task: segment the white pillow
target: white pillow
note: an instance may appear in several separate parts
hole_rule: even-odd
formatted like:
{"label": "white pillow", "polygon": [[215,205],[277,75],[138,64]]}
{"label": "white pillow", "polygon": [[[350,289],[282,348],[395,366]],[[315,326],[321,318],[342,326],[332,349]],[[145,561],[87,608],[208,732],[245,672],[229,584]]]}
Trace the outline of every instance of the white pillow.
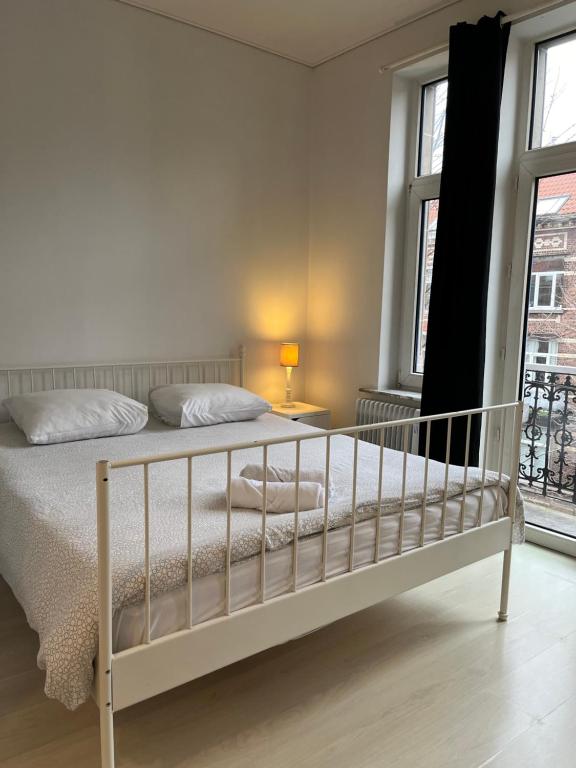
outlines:
{"label": "white pillow", "polygon": [[270,403],[245,389],[227,384],[177,384],[155,387],[150,393],[150,403],[158,417],[167,424],[183,428],[213,425],[225,422],[234,422],[254,419],[272,409]]}
{"label": "white pillow", "polygon": [[123,395],[109,390],[88,389],[64,390],[43,391],[15,396],[4,400],[4,405],[19,428],[24,432],[29,443],[36,444],[47,444],[137,433],[146,425],[148,418],[148,410],[146,406]]}

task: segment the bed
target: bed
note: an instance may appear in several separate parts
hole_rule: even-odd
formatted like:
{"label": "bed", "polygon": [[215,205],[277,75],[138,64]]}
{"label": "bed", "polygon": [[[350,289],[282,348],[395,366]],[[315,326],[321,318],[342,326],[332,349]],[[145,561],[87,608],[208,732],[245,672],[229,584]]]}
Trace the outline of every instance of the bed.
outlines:
{"label": "bed", "polygon": [[[506,553],[500,618],[505,620],[512,537],[521,536],[522,510],[515,483],[503,471],[506,416],[513,463],[517,454],[519,405],[513,404],[480,410],[488,421],[501,421],[501,447],[494,471],[488,469],[485,452],[482,468],[452,466],[410,454],[387,449],[358,439],[359,428],[327,432],[267,414],[253,421],[181,430],[154,421],[136,435],[32,447],[12,423],[0,424],[0,569],[40,638],[39,665],[46,669],[46,693],[73,709],[94,693],[101,709],[102,765],[114,766],[113,712],[263,649],[312,630],[380,600],[496,552]],[[276,514],[231,508],[226,491],[246,463],[327,470],[324,507],[300,512],[297,486],[293,513]],[[131,368],[73,369],[74,384],[86,385],[86,376],[102,377],[114,388],[124,387],[144,399],[154,376],[152,366],[143,364]],[[242,383],[242,355],[231,359],[172,364],[183,378],[232,378],[234,371]],[[57,385],[57,376],[71,377],[70,367],[26,375]],[[407,436],[414,419],[398,423]],[[442,418],[473,418],[469,412]],[[419,420],[428,429],[434,418]]]}

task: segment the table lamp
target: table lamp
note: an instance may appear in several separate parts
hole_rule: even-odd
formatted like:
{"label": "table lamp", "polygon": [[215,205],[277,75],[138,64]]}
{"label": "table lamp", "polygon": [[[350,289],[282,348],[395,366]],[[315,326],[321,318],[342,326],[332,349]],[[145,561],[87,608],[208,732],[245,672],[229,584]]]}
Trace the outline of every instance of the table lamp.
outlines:
{"label": "table lamp", "polygon": [[293,367],[298,367],[299,363],[299,343],[289,342],[280,344],[280,365],[286,368],[286,394],[285,401],[282,405],[286,408],[291,408],[295,407],[292,398],[291,377]]}

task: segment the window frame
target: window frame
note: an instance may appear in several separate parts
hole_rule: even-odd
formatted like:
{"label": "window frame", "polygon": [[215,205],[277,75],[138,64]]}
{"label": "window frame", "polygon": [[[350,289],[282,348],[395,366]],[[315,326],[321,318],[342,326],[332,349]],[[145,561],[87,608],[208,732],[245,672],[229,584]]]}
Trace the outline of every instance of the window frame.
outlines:
{"label": "window frame", "polygon": [[524,342],[528,319],[529,307],[529,284],[532,266],[532,242],[535,228],[537,187],[539,179],[550,176],[576,172],[576,141],[572,143],[525,151],[521,156],[518,167],[516,205],[514,228],[514,244],[509,274],[509,285],[505,349],[505,361],[503,377],[503,391],[507,397],[516,398],[522,395],[522,373],[524,366],[525,346]]}
{"label": "window frame", "polygon": [[[529,310],[529,283],[532,267],[534,234],[535,230],[538,180],[545,177],[576,172],[576,141],[551,146],[530,148],[535,95],[536,58],[537,46],[555,38],[576,32],[576,17],[567,7],[549,12],[546,16],[529,20],[515,29],[518,56],[513,66],[514,90],[516,102],[508,105],[508,119],[514,119],[515,131],[514,151],[506,158],[499,154],[499,162],[512,164],[507,178],[514,181],[514,196],[510,234],[510,257],[506,271],[505,310],[502,326],[502,367],[495,384],[503,401],[523,399],[523,377]],[[504,110],[501,124],[507,118]]]}
{"label": "window frame", "polygon": [[529,287],[528,295],[529,311],[534,312],[558,312],[563,310],[562,304],[555,304],[556,300],[558,285],[558,277],[565,274],[560,270],[551,271],[531,272],[530,277],[530,285],[533,278],[535,282],[534,297],[539,296],[541,277],[552,277],[552,283],[551,296],[552,304],[546,305],[538,303],[530,304],[531,284]]}
{"label": "window frame", "polygon": [[422,212],[424,203],[439,198],[441,173],[418,176],[420,160],[422,113],[425,87],[443,80],[447,78],[447,65],[414,79],[411,85],[411,122],[413,129],[408,139],[410,143],[407,147],[408,159],[408,176],[406,180],[407,195],[405,236],[403,254],[403,280],[398,382],[399,386],[418,391],[422,389],[423,374],[415,372],[417,332],[419,289],[420,284],[421,254],[423,229]]}
{"label": "window frame", "polygon": [[[534,82],[537,46],[553,39],[572,35],[576,30],[575,14],[567,8],[561,8],[514,26],[507,65],[508,81],[514,99],[504,100],[501,126],[510,121],[509,137],[499,149],[499,184],[510,187],[510,210],[509,222],[494,222],[500,241],[496,248],[496,258],[501,260],[501,267],[495,262],[494,295],[499,294],[498,311],[503,313],[501,321],[493,332],[497,348],[486,374],[486,385],[498,398],[515,399],[518,394],[524,354],[523,339],[528,310],[525,301],[530,262],[533,215],[535,208],[535,185],[540,177],[576,171],[576,141],[552,146],[530,149],[534,104]],[[419,62],[417,74],[404,73],[413,88],[407,124],[413,128],[406,136],[407,199],[405,207],[403,244],[398,256],[402,261],[402,284],[400,341],[397,360],[397,383],[402,388],[422,390],[423,375],[414,372],[413,365],[415,351],[416,311],[420,246],[420,207],[423,201],[439,197],[440,175],[417,176],[420,153],[420,130],[423,87],[447,77],[447,59],[429,64]]]}
{"label": "window frame", "polygon": [[[506,65],[498,153],[495,213],[492,234],[492,255],[488,296],[487,341],[483,400],[487,404],[515,401],[521,398],[525,332],[528,316],[526,288],[531,265],[536,182],[541,177],[576,171],[576,142],[531,149],[536,45],[562,35],[572,34],[576,28],[576,6],[564,5],[534,15],[512,26]],[[421,389],[423,375],[410,373],[414,346],[414,299],[418,237],[414,197],[422,199],[426,196],[416,181],[415,148],[420,119],[419,106],[420,86],[446,75],[448,53],[441,52],[395,70],[392,77],[392,116],[389,147],[388,190],[384,268],[384,298],[382,314],[379,373],[379,385],[390,387],[395,380],[402,388]],[[510,429],[504,434],[494,424],[488,440],[488,465],[495,468],[502,455],[507,462],[512,456],[512,438]],[[527,536],[538,543],[576,554],[576,543],[556,534],[527,526]],[[395,299],[398,273],[402,282],[402,294]],[[397,302],[402,302],[398,322],[392,314]],[[434,197],[434,190],[428,189],[427,194]]]}

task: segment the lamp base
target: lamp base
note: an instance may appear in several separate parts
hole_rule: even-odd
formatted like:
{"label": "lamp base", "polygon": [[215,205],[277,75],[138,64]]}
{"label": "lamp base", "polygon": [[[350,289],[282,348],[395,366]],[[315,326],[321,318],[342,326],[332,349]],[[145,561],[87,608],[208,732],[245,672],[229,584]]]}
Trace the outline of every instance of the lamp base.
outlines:
{"label": "lamp base", "polygon": [[292,398],[292,390],[291,383],[292,367],[287,365],[286,370],[286,381],[285,398],[285,402],[281,404],[283,408],[291,409],[295,407]]}

